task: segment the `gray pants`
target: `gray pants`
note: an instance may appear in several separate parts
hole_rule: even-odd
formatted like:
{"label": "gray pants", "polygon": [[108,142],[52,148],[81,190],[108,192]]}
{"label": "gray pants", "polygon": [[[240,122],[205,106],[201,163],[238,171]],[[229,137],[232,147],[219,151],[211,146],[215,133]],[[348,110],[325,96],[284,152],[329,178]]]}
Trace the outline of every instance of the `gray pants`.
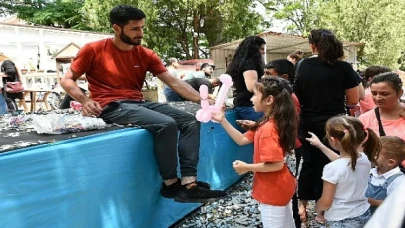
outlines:
{"label": "gray pants", "polygon": [[[199,158],[200,136],[200,124],[193,115],[165,104],[146,101],[147,102],[125,101],[113,102],[104,107],[101,117],[106,123],[127,124],[131,124],[138,125],[152,133],[154,138],[154,142],[155,154],[161,175],[164,180],[173,179],[177,177],[177,150],[178,150],[181,174],[183,177],[190,176],[196,176],[197,172],[197,166]],[[178,138],[178,129],[181,135]]]}

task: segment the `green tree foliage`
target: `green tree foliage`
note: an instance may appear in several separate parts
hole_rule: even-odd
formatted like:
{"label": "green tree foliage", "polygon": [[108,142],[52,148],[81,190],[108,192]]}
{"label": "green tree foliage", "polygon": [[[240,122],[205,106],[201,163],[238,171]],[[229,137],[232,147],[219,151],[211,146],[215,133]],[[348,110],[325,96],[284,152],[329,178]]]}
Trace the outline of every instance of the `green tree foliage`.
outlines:
{"label": "green tree foliage", "polygon": [[398,60],[405,49],[405,29],[404,31],[405,23],[401,18],[405,8],[405,1],[401,0],[381,0],[377,1],[371,0],[331,0],[325,2],[319,9],[318,18],[319,16],[318,26],[331,29],[343,40],[360,42],[364,44],[358,51],[358,57],[361,63],[365,65],[383,65],[398,68]]}
{"label": "green tree foliage", "polygon": [[251,0],[225,0],[221,1],[215,0],[181,0],[177,1],[165,0],[153,0],[145,10],[149,16],[147,24],[148,40],[147,38],[148,46],[167,56],[171,56],[180,57],[179,53],[188,59],[201,57],[208,58],[209,54],[208,48],[215,45],[241,38],[258,33],[261,25],[263,25],[263,17],[251,8],[254,6]]}
{"label": "green tree foliage", "polygon": [[19,18],[24,20],[30,23],[49,26],[66,28],[87,29],[84,22],[84,14],[82,10],[81,10],[84,4],[84,0],[17,0],[11,1],[3,0],[4,1],[0,6],[7,12],[12,14],[16,14]]}
{"label": "green tree foliage", "polygon": [[285,22],[287,22],[286,30],[288,33],[306,36],[309,34],[310,30],[314,28],[318,20],[318,12],[319,6],[322,0],[258,0],[258,2],[265,7],[268,13],[272,14],[275,18]]}

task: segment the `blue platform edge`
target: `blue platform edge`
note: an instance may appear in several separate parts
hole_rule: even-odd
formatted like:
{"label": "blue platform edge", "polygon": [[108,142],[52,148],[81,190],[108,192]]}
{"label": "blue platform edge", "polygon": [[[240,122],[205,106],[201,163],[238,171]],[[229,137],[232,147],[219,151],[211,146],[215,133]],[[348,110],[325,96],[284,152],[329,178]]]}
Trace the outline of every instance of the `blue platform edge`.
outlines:
{"label": "blue platform edge", "polygon": [[[0,227],[27,228],[106,228],[151,227],[161,228],[170,226],[200,206],[202,204],[179,203],[163,198],[159,193],[161,181],[153,151],[153,143],[151,134],[144,129],[123,129],[116,131],[74,139],[18,150],[11,152],[0,154]],[[251,162],[253,149],[252,145],[242,147],[235,144],[219,124],[209,122],[201,126],[200,162],[198,168],[198,179],[209,182],[214,189],[226,189],[239,180],[240,176],[235,173],[232,167],[232,162],[237,159]],[[235,123],[237,115],[235,111],[227,111],[226,116],[231,123]]]}

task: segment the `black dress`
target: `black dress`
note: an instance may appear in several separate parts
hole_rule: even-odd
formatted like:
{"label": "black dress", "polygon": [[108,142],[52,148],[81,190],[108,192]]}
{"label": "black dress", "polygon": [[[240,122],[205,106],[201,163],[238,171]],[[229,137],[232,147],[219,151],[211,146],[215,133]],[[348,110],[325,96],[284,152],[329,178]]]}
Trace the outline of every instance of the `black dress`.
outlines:
{"label": "black dress", "polygon": [[[295,87],[295,92],[301,104],[301,112],[300,119],[301,129],[304,133],[301,137],[309,137],[306,132],[313,132],[319,139],[323,140],[325,136],[325,125],[328,119],[334,116],[346,113],[345,104],[345,90],[358,86],[357,76],[350,64],[346,62],[340,61],[331,66],[322,63],[318,57],[314,57],[302,61],[298,69]],[[302,140],[302,148],[303,162],[298,184],[298,197],[302,200],[318,200],[322,193],[323,181],[321,177],[325,165],[331,161],[318,149],[312,146],[306,140]]]}

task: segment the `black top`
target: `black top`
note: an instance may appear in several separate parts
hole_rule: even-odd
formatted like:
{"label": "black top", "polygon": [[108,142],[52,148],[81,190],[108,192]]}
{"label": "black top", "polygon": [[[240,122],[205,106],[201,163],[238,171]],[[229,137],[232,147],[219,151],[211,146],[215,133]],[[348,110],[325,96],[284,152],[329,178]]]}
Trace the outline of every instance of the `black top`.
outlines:
{"label": "black top", "polygon": [[295,88],[295,92],[301,104],[301,121],[304,123],[324,122],[331,117],[340,114],[345,114],[345,90],[358,86],[358,76],[349,63],[343,61],[339,61],[332,66],[321,63],[319,57],[313,57],[302,61],[298,70]]}
{"label": "black top", "polygon": [[250,59],[245,62],[240,64],[242,65],[241,70],[239,74],[237,75],[232,75],[232,76],[234,83],[235,91],[234,106],[237,107],[253,107],[253,105],[251,101],[250,100],[253,95],[253,93],[249,92],[246,86],[245,81],[243,74],[243,72],[250,70],[254,70],[256,71],[258,75],[258,79],[260,79],[264,74],[264,69],[261,63],[257,63],[255,62],[251,59]]}
{"label": "black top", "polygon": [[210,81],[208,79],[204,78],[195,78],[186,80],[184,81],[187,83],[196,90],[199,91],[200,86],[202,85],[206,85],[208,88],[208,93],[211,94],[213,93],[214,87]]}
{"label": "black top", "polygon": [[8,76],[3,78],[3,83],[8,82],[14,82],[18,81],[17,72],[17,70],[14,63],[12,61],[8,60],[4,60],[2,64],[1,65],[1,72],[3,72]]}

